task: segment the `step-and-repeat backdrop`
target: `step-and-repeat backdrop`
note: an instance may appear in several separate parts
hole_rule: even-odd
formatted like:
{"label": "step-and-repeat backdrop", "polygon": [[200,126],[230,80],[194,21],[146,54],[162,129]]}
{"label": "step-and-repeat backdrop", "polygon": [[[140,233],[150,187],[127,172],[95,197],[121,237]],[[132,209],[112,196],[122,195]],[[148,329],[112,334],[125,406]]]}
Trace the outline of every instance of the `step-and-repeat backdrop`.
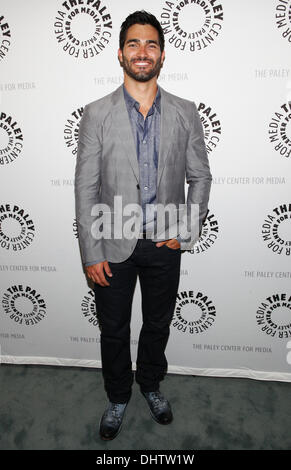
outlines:
{"label": "step-and-repeat backdrop", "polygon": [[[242,377],[266,380],[291,381],[291,292],[290,288],[291,216],[290,171],[291,149],[291,0],[146,0],[100,0],[2,0],[0,12],[0,161],[1,183],[0,220],[0,342],[2,363],[100,367],[100,335],[92,288],[86,279],[81,262],[75,216],[74,179],[79,124],[84,105],[113,91],[123,82],[123,72],[116,58],[120,25],[127,15],[138,9],[145,9],[155,14],[162,24],[165,35],[166,60],[158,81],[163,88],[197,104],[203,125],[213,178],[208,215],[201,235],[192,252],[183,253],[179,290],[166,352],[170,372],[185,374]],[[141,321],[141,293],[137,282],[132,313],[132,359],[134,369]]]}

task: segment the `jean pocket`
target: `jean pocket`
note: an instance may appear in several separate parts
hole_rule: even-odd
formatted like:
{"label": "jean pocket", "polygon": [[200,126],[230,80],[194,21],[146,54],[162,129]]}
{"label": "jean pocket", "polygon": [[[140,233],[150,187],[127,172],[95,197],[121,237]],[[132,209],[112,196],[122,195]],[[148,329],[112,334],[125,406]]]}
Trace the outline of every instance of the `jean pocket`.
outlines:
{"label": "jean pocket", "polygon": [[169,250],[173,252],[177,252],[180,251],[180,247],[176,248],[177,249],[169,247],[167,244],[162,245],[164,246]]}

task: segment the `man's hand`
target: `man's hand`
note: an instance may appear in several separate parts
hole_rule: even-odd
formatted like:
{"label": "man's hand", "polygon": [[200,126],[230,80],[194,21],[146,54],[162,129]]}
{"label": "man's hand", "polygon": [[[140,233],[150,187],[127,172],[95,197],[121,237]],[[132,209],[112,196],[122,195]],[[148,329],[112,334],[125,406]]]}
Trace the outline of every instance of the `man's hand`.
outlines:
{"label": "man's hand", "polygon": [[108,286],[110,285],[106,279],[104,275],[104,271],[102,270],[105,270],[106,274],[111,277],[112,273],[109,266],[108,261],[104,261],[90,266],[85,267],[88,277],[96,283],[102,286]]}
{"label": "man's hand", "polygon": [[180,248],[180,244],[176,238],[173,238],[168,240],[156,243],[156,246],[159,247],[165,244],[170,248],[173,249],[178,249]]}

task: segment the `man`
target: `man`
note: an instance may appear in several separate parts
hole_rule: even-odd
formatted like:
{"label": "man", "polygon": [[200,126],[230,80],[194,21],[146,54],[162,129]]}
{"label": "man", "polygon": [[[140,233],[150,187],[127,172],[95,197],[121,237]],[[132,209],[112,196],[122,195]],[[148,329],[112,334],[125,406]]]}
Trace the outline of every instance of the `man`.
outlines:
{"label": "man", "polygon": [[[170,404],[158,388],[167,371],[166,348],[179,284],[181,252],[192,248],[198,238],[206,216],[210,189],[212,179],[205,147],[203,129],[195,103],[170,94],[157,85],[157,79],[165,58],[163,30],[157,19],[146,11],[137,11],[126,18],[121,27],[119,42],[118,58],[124,72],[124,83],[112,93],[85,106],[79,130],[79,142],[75,177],[76,211],[81,252],[87,275],[94,283],[96,306],[101,332],[101,352],[103,379],[109,402],[100,422],[100,437],[105,440],[113,439],[120,430],[125,409],[130,399],[134,377],[130,352],[130,325],[132,302],[138,274],[142,296],[142,311],[143,323],[139,337],[135,378],[155,420],[161,424],[169,424],[173,418]],[[179,223],[166,222],[156,230],[159,219],[158,205],[164,207],[170,204]],[[135,231],[133,237],[128,229],[128,214],[123,208],[142,208],[135,213]],[[114,204],[118,195],[122,199],[122,209]],[[189,186],[185,205],[185,177]],[[180,213],[179,206],[184,204],[187,210]],[[192,208],[200,210],[193,219]],[[121,221],[122,231],[117,225]]]}

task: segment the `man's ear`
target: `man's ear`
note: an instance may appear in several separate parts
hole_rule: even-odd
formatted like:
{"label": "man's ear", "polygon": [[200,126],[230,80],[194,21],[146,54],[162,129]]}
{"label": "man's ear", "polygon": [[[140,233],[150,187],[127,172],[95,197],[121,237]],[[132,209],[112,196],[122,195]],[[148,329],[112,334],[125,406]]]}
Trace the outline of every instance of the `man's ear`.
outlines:
{"label": "man's ear", "polygon": [[161,60],[162,66],[165,60],[165,51],[163,51],[161,55]]}

